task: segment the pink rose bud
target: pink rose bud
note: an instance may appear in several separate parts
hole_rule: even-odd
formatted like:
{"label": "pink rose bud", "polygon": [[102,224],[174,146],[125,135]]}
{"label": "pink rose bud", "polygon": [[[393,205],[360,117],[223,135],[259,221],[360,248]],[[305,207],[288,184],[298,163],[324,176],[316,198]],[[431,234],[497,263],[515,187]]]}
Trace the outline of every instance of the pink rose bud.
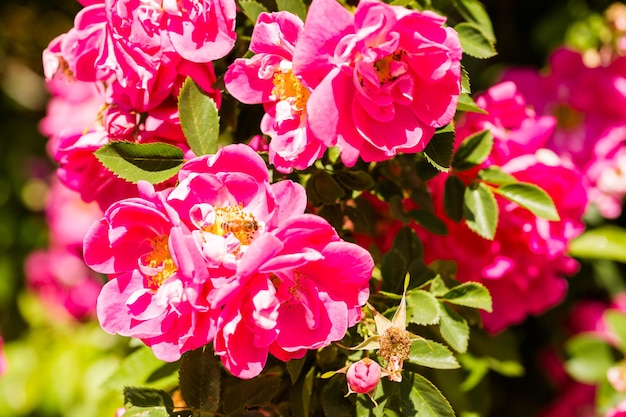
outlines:
{"label": "pink rose bud", "polygon": [[365,358],[352,364],[347,371],[346,376],[349,389],[352,392],[364,394],[368,393],[375,389],[381,377],[381,368],[378,363],[368,358]]}

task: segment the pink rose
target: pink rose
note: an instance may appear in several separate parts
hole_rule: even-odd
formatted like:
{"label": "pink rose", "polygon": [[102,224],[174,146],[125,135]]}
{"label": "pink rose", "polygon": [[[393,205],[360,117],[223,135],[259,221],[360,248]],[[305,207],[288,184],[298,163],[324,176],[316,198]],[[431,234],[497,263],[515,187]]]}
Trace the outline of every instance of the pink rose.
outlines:
{"label": "pink rose", "polygon": [[[493,132],[495,141],[491,155],[481,167],[501,163],[503,171],[522,181],[540,186],[552,199],[560,216],[560,221],[549,221],[539,218],[516,204],[497,196],[499,221],[493,242],[484,239],[469,229],[464,222],[458,223],[446,218],[442,204],[442,196],[446,175],[439,175],[429,183],[435,202],[437,214],[444,219],[449,231],[447,236],[430,235],[418,230],[423,235],[426,261],[441,259],[455,260],[458,266],[457,280],[482,282],[489,290],[493,300],[493,313],[482,313],[485,328],[491,332],[497,332],[511,325],[522,322],[528,315],[541,313],[561,301],[566,293],[567,283],[563,276],[573,274],[578,268],[576,261],[567,256],[567,243],[585,229],[581,219],[586,208],[587,198],[579,173],[549,150],[538,148],[549,136],[553,127],[550,118],[538,117],[526,108],[524,99],[520,96],[512,83],[503,83],[493,87],[477,100],[486,106],[488,114],[468,116],[459,122],[457,131],[459,139],[486,128]],[[466,181],[474,181],[475,169],[461,174]]]}
{"label": "pink rose", "polygon": [[260,13],[252,34],[250,50],[256,54],[251,59],[237,58],[229,68],[224,77],[227,88],[232,95],[244,103],[251,104],[263,103],[266,111],[261,123],[261,131],[272,138],[269,144],[269,159],[279,172],[290,173],[294,169],[304,169],[310,166],[321,157],[326,149],[321,140],[311,133],[307,123],[306,106],[311,90],[306,80],[294,73],[292,69],[292,60],[297,41],[302,31],[303,23],[297,16],[287,12],[270,13]]}
{"label": "pink rose", "polygon": [[182,166],[176,187],[157,191],[147,183],[139,182],[139,197],[115,202],[85,237],[85,260],[90,267],[111,277],[98,298],[98,317],[105,331],[141,338],[163,360],[174,361],[183,353],[215,340],[215,350],[228,370],[242,378],[252,378],[260,373],[270,353],[282,360],[302,357],[308,349],[317,349],[342,338],[348,328],[360,320],[360,310],[367,300],[373,262],[368,252],[353,244],[342,241],[326,221],[314,215],[303,214],[306,204],[306,193],[300,184],[286,181],[269,184],[269,173],[262,158],[247,145],[228,145],[212,155],[192,159]]}
{"label": "pink rose", "polygon": [[590,201],[594,203],[605,218],[616,218],[621,214],[623,198],[626,194],[626,189],[620,185],[620,160],[625,148],[624,139],[626,135],[626,113],[623,105],[626,101],[626,95],[622,86],[626,81],[626,57],[618,58],[607,64],[589,68],[585,63],[581,53],[566,49],[557,49],[552,54],[549,61],[549,72],[540,74],[536,69],[514,68],[507,70],[502,79],[516,82],[518,88],[540,115],[550,115],[555,117],[558,122],[553,136],[545,145],[565,160],[573,164],[584,176],[583,180]]}
{"label": "pink rose", "polygon": [[365,358],[353,364],[347,370],[346,375],[349,391],[362,394],[367,394],[376,388],[381,376],[381,368],[378,363],[368,358]]}
{"label": "pink rose", "polygon": [[379,161],[386,160],[401,152],[407,153],[423,151],[436,129],[449,123],[454,115],[460,90],[460,62],[462,51],[457,33],[451,28],[443,26],[445,18],[430,11],[420,12],[397,6],[391,6],[376,0],[360,1],[353,14],[334,0],[313,0],[308,13],[303,32],[298,40],[293,60],[293,72],[308,81],[313,90],[307,102],[308,125],[314,135],[323,140],[326,146],[340,146],[342,161],[349,166],[354,165],[359,156],[366,161]]}

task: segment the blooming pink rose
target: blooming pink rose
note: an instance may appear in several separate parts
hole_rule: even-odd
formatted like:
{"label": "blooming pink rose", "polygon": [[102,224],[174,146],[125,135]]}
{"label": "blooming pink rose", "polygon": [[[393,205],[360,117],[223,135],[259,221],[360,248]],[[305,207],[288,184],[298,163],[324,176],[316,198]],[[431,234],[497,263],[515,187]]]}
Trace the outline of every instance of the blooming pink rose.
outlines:
{"label": "blooming pink rose", "polygon": [[349,391],[362,394],[367,394],[376,388],[381,376],[381,368],[378,363],[368,358],[365,358],[351,365],[347,370],[346,375]]}
{"label": "blooming pink rose", "polygon": [[219,150],[217,154],[192,159],[180,169],[177,187],[158,191],[144,181],[139,184],[140,197],[115,202],[85,238],[85,260],[94,270],[111,275],[98,300],[98,316],[104,329],[110,332],[139,338],[152,348],[159,358],[170,361],[178,359],[182,352],[202,346],[215,338],[215,350],[231,373],[243,378],[251,378],[261,372],[269,352],[283,360],[302,356],[309,349],[319,348],[342,338],[346,330],[360,319],[360,308],[366,302],[373,261],[367,252],[355,245],[342,241],[326,221],[316,216],[303,214],[306,204],[306,194],[300,185],[287,180],[269,184],[269,173],[262,158],[247,145],[229,145]]}
{"label": "blooming pink rose", "polygon": [[220,355],[226,368],[239,377],[246,378],[254,377],[263,369],[268,352],[284,361],[303,357],[307,350],[320,348],[340,339],[345,335],[346,330],[360,320],[361,307],[366,303],[369,293],[368,283],[373,267],[373,262],[368,252],[356,245],[341,240],[331,226],[322,218],[312,215],[300,215],[286,221],[272,233],[264,236],[253,242],[237,268],[238,287],[232,298],[223,299],[222,303],[227,303],[220,319],[220,330],[215,339],[215,352]]}
{"label": "blooming pink rose", "polygon": [[[485,328],[493,333],[523,321],[528,315],[540,313],[562,301],[568,284],[562,276],[572,274],[577,270],[577,262],[566,255],[568,242],[582,232],[584,227],[581,219],[587,204],[586,193],[581,183],[581,175],[548,149],[537,149],[549,134],[554,126],[549,120],[526,111],[523,98],[519,97],[512,83],[493,86],[480,102],[487,104],[488,114],[469,117],[460,121],[457,131],[460,139],[486,127],[493,132],[495,141],[492,153],[482,167],[502,163],[502,170],[520,181],[538,185],[551,197],[560,216],[560,221],[548,221],[537,217],[517,204],[498,197],[499,221],[493,242],[486,240],[470,230],[464,222],[458,223],[446,218],[441,201],[446,175],[439,175],[429,183],[435,200],[436,213],[443,217],[450,233],[446,236],[423,234],[426,262],[438,259],[455,260],[458,266],[457,280],[482,282],[489,290],[493,300],[493,313],[482,313]],[[475,178],[464,178],[476,174],[474,169],[462,177],[468,182]]]}
{"label": "blooming pink rose", "polygon": [[293,168],[304,169],[312,165],[314,161],[320,158],[326,149],[321,140],[315,137],[307,126],[306,105],[311,90],[306,81],[292,71],[292,59],[297,40],[302,31],[303,23],[296,15],[286,12],[261,13],[253,30],[249,49],[256,54],[251,59],[237,58],[226,72],[224,79],[227,88],[234,97],[247,104],[263,103],[266,111],[261,123],[261,131],[271,137],[269,148],[269,159],[278,171],[285,173],[291,172]]}
{"label": "blooming pink rose", "polygon": [[618,217],[621,212],[623,199],[626,189],[618,185],[619,177],[613,174],[619,171],[621,155],[624,153],[626,133],[626,113],[623,105],[626,101],[626,94],[622,86],[626,81],[626,61],[624,57],[616,59],[608,64],[589,68],[585,63],[581,53],[566,49],[557,49],[551,54],[548,73],[539,73],[536,69],[514,68],[507,70],[502,79],[516,82],[518,88],[540,115],[551,115],[556,117],[558,122],[554,135],[546,145],[565,160],[571,163],[584,174],[584,182],[589,198],[597,207],[602,215],[608,218]]}
{"label": "blooming pink rose", "polygon": [[462,51],[457,33],[451,28],[443,26],[445,18],[430,11],[420,12],[397,6],[391,6],[376,0],[360,1],[353,15],[335,0],[314,0],[308,12],[303,32],[298,40],[293,60],[293,72],[309,82],[309,86],[314,89],[307,103],[308,124],[313,134],[324,141],[325,146],[340,146],[342,161],[349,166],[354,165],[360,155],[365,161],[385,161],[400,152],[410,153],[423,150],[437,128],[450,122],[455,112],[460,89],[460,62]]}
{"label": "blooming pink rose", "polygon": [[158,0],[142,1],[138,0],[107,0],[105,4],[106,12],[107,36],[101,47],[96,67],[107,69],[116,75],[117,90],[118,94],[127,94],[132,107],[141,111],[149,110],[157,105],[170,94],[181,64],[187,62],[205,65],[224,56],[232,49],[236,36],[234,30],[236,13],[234,1],[230,0],[163,2]]}
{"label": "blooming pink rose", "polygon": [[74,22],[74,26],[70,31],[55,38],[43,52],[43,64],[46,80],[49,80],[58,73],[64,74],[66,78],[89,82],[108,79],[111,75],[110,69],[97,66],[96,62],[99,56],[101,46],[105,43],[106,29],[106,12],[104,3],[95,3],[87,6],[77,13]]}

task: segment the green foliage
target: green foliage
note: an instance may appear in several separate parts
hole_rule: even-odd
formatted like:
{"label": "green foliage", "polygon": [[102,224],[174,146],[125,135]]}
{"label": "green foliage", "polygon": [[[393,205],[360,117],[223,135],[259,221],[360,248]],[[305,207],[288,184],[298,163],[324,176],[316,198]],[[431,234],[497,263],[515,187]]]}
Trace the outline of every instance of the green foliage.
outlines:
{"label": "green foliage", "polygon": [[305,19],[307,10],[306,6],[302,0],[275,0],[279,11],[287,11],[292,13],[298,16],[303,22]]}
{"label": "green foliage", "polygon": [[565,363],[565,367],[568,373],[577,380],[589,384],[594,384],[599,382],[606,378],[606,371],[613,365],[614,361],[610,346],[604,341],[590,335],[580,334],[568,340],[565,347],[569,358]]}
{"label": "green foliage", "polygon": [[413,363],[431,368],[442,369],[454,369],[460,367],[460,365],[452,352],[443,344],[429,340],[419,340],[412,343],[409,361]]}
{"label": "green foliage", "polygon": [[483,130],[468,137],[462,142],[454,154],[451,164],[452,168],[457,171],[464,171],[472,168],[484,162],[490,154],[494,144],[494,139],[492,133],[487,130]]}
{"label": "green foliage", "polygon": [[485,59],[494,57],[497,53],[493,41],[488,38],[483,31],[481,27],[476,24],[467,22],[463,22],[456,25],[454,28],[458,32],[462,48],[464,53],[475,58]]}
{"label": "green foliage", "polygon": [[179,97],[178,106],[179,116],[182,130],[192,151],[198,156],[216,153],[218,148],[219,126],[219,118],[216,104],[213,99],[203,92],[191,78],[187,77],[181,89]]}
{"label": "green foliage", "polygon": [[450,303],[470,307],[481,309],[491,313],[492,309],[492,300],[488,290],[482,284],[474,282],[466,282],[451,289],[443,295],[443,299]]}
{"label": "green foliage", "polygon": [[460,353],[465,353],[467,350],[470,332],[469,331],[469,326],[466,320],[455,311],[444,303],[441,302],[440,329],[441,334],[445,341],[455,350]]}
{"label": "green foliage", "polygon": [[218,408],[220,403],[221,383],[221,371],[219,358],[214,354],[213,350],[209,345],[205,347],[186,352],[181,356],[179,371],[179,385],[182,396],[188,406],[194,410],[211,413],[215,412]]}
{"label": "green foliage", "polygon": [[616,225],[604,225],[602,226],[588,230],[570,242],[568,248],[569,254],[576,257],[591,259],[612,260],[626,263],[626,229]]}
{"label": "green foliage", "polygon": [[401,399],[400,403],[402,412],[407,416],[413,416],[418,415],[422,417],[454,417],[455,414],[450,404],[436,387],[429,381],[421,375],[414,373],[405,377],[401,383]]}
{"label": "green foliage", "polygon": [[143,180],[156,184],[166,181],[177,174],[183,163],[183,152],[179,147],[163,143],[150,143],[144,144],[122,141],[113,141],[96,150],[95,155],[102,164],[120,178],[133,183]]}
{"label": "green foliage", "polygon": [[462,93],[459,97],[458,101],[457,110],[459,112],[472,112],[477,113],[486,114],[487,112],[478,106],[473,99],[470,94],[466,93]]}
{"label": "green foliage", "polygon": [[498,206],[493,191],[482,183],[475,183],[465,189],[464,200],[464,217],[468,227],[482,237],[489,240],[493,240],[495,236],[498,219]]}
{"label": "green foliage", "polygon": [[440,311],[440,306],[435,296],[432,293],[419,289],[407,291],[407,315],[410,322],[421,325],[430,325],[439,323]]}
{"label": "green foliage", "polygon": [[448,172],[452,159],[453,154],[455,133],[453,124],[451,123],[438,131],[429,142],[423,152],[429,163],[439,171],[444,172]]}
{"label": "green foliage", "polygon": [[561,219],[551,198],[546,192],[534,184],[518,182],[519,183],[508,183],[494,189],[496,193],[516,203],[522,207],[527,209],[537,216],[548,220],[557,221]]}
{"label": "green foliage", "polygon": [[455,176],[449,176],[446,180],[444,187],[444,211],[449,218],[457,222],[461,221],[463,217],[464,207],[464,202],[466,187],[462,180]]}
{"label": "green foliage", "polygon": [[269,10],[262,4],[254,0],[239,0],[238,3],[242,11],[245,15],[252,23],[256,23],[259,15],[264,12],[269,12]]}

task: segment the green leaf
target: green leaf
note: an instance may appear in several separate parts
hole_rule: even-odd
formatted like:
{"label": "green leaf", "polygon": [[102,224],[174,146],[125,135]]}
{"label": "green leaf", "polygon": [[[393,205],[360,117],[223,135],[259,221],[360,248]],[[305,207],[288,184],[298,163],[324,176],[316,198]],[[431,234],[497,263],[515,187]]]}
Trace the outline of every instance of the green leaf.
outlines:
{"label": "green leaf", "polygon": [[492,299],[490,293],[484,285],[476,282],[467,282],[452,288],[448,292],[443,295],[443,299],[448,302],[458,305],[481,309],[491,313],[492,309]]}
{"label": "green leaf", "polygon": [[493,192],[486,186],[482,183],[478,183],[465,189],[464,200],[464,215],[467,226],[476,233],[482,237],[489,240],[493,240],[496,232],[498,217],[498,206]]}
{"label": "green leaf", "polygon": [[437,342],[429,340],[416,340],[411,347],[409,361],[416,364],[427,367],[439,369],[452,369],[459,368],[460,365],[452,352],[447,346]]}
{"label": "green leaf", "polygon": [[581,382],[593,385],[605,379],[607,370],[615,363],[612,354],[610,346],[604,341],[592,336],[581,334],[568,339],[565,347],[570,359],[565,362],[565,368],[572,377]]}
{"label": "green leaf", "polygon": [[264,12],[269,13],[269,10],[262,4],[254,0],[239,0],[239,5],[244,14],[251,20],[255,25],[259,15]]}
{"label": "green leaf", "polygon": [[455,134],[453,125],[449,124],[444,128],[436,133],[432,139],[429,142],[423,152],[429,163],[439,171],[444,172],[448,172],[452,159]]}
{"label": "green leaf", "polygon": [[558,221],[560,218],[552,199],[544,190],[533,184],[520,182],[518,183],[506,184],[495,189],[496,193],[516,203],[522,207],[527,209],[537,216],[552,221]]}
{"label": "green leaf", "polygon": [[610,331],[616,336],[619,341],[619,347],[623,353],[626,353],[626,314],[618,310],[609,309],[603,313],[603,319],[607,324]]}
{"label": "green leaf", "polygon": [[132,183],[136,183],[140,180],[144,180],[153,184],[157,184],[169,179],[177,174],[184,161],[184,156],[182,150],[176,146],[164,143],[153,143],[141,144],[123,141],[113,141],[96,150],[95,155],[100,162],[117,176]]}
{"label": "green leaf", "polygon": [[468,374],[466,378],[459,387],[462,392],[468,392],[478,385],[489,371],[489,364],[487,358],[481,357],[476,357],[470,354],[459,355],[459,360],[463,366],[463,368]]}
{"label": "green leaf", "polygon": [[140,387],[125,387],[123,391],[124,399],[124,404],[128,406],[139,407],[162,407],[168,410],[173,410],[174,405],[172,399],[165,391],[152,388]]}
{"label": "green leaf", "polygon": [[302,0],[275,0],[279,11],[287,11],[298,16],[303,21],[305,20],[307,12],[306,6]]}
{"label": "green leaf", "polygon": [[426,210],[415,209],[408,212],[409,215],[428,231],[434,234],[441,235],[447,235],[448,231],[447,227],[443,221],[430,211]]}
{"label": "green leaf", "polygon": [[152,350],[146,346],[142,346],[123,359],[118,367],[108,378],[103,384],[105,388],[111,389],[119,392],[126,386],[139,386],[145,384],[153,373],[163,366],[163,361],[156,358]]}
{"label": "green leaf", "polygon": [[345,196],[345,191],[328,172],[320,170],[310,177],[306,185],[307,191],[311,190],[314,191],[314,195],[323,203],[334,203],[339,199]]}
{"label": "green leaf", "polygon": [[220,401],[221,377],[220,361],[210,346],[205,347],[185,352],[181,357],[179,369],[179,383],[181,394],[187,405],[194,409],[209,412],[214,412],[218,409]]}
{"label": "green leaf", "polygon": [[329,383],[325,385],[320,394],[321,405],[325,416],[350,417],[354,414],[354,407],[345,396],[347,392],[347,384],[344,376],[340,375],[332,378]]}
{"label": "green leaf", "polygon": [[179,97],[178,108],[181,127],[192,151],[198,156],[211,154],[215,154],[218,148],[219,126],[219,118],[216,104],[213,99],[203,92],[191,78],[187,77],[181,89]]}
{"label": "green leaf", "polygon": [[451,175],[446,180],[444,187],[444,211],[449,218],[457,222],[461,221],[463,217],[465,191],[466,187],[462,180],[455,176]]}
{"label": "green leaf", "polygon": [[270,374],[265,375],[263,374],[249,380],[229,380],[229,384],[224,384],[224,388],[222,393],[224,414],[229,415],[251,408],[263,406],[269,404],[274,397],[278,393],[281,383],[281,376]]}
{"label": "green leaf", "polygon": [[407,270],[407,262],[405,256],[398,250],[393,248],[383,256],[380,269],[381,269],[381,274],[383,278],[383,288],[392,291],[398,290],[402,286]]}
{"label": "green leaf", "polygon": [[611,260],[626,263],[626,229],[613,225],[604,225],[597,228],[586,231],[576,239],[570,241],[568,249],[570,255],[575,257],[593,259]]}
{"label": "green leaf", "polygon": [[395,249],[403,256],[407,263],[423,259],[424,251],[423,246],[419,238],[416,234],[415,231],[408,227],[403,227],[397,233],[392,246]]}
{"label": "green leaf", "polygon": [[464,94],[470,95],[471,93],[471,86],[470,81],[469,74],[462,64],[461,65],[461,93]]}
{"label": "green leaf", "polygon": [[482,169],[478,172],[478,178],[490,184],[497,185],[503,185],[515,183],[518,183],[518,180],[513,176],[502,171],[501,167],[495,166],[490,166]]}
{"label": "green leaf", "polygon": [[495,42],[496,38],[493,29],[491,20],[482,3],[477,0],[454,0],[454,5],[464,19],[470,22],[477,24],[485,35],[491,42]]}
{"label": "green leaf", "polygon": [[407,314],[410,322],[420,325],[426,325],[437,324],[439,321],[440,309],[438,301],[432,293],[423,290],[415,289],[407,292],[406,296],[407,304]]}
{"label": "green leaf", "polygon": [[478,106],[470,95],[466,93],[462,93],[459,97],[457,107],[457,111],[466,112],[471,112],[476,113],[487,114],[488,112]]}
{"label": "green leaf", "polygon": [[304,417],[308,417],[310,412],[310,406],[313,390],[313,386],[315,378],[315,369],[313,366],[307,373],[304,378],[299,379],[295,382],[290,391],[291,411],[296,415]]}
{"label": "green leaf", "polygon": [[413,373],[404,377],[401,383],[401,401],[400,405],[402,411],[405,416],[434,417],[454,417],[455,414],[450,404],[438,389],[429,381],[421,375]]}
{"label": "green leaf", "polygon": [[429,292],[435,296],[436,297],[440,297],[444,294],[449,290],[445,283],[441,277],[441,276],[437,275],[437,276],[427,283],[427,284],[431,285],[429,287]]}
{"label": "green leaf", "polygon": [[494,141],[492,133],[488,130],[483,130],[472,135],[464,140],[454,154],[451,164],[456,171],[464,171],[472,168],[484,162],[490,154],[493,147]]}
{"label": "green leaf", "polygon": [[445,341],[455,350],[460,353],[466,352],[469,339],[469,327],[466,320],[453,310],[442,302],[441,307],[440,323],[439,323],[441,334]]}
{"label": "green leaf", "polygon": [[467,22],[463,22],[456,25],[454,28],[458,33],[462,48],[464,53],[475,58],[484,59],[490,58],[496,56],[497,54],[494,44],[485,34],[477,24]]}
{"label": "green leaf", "polygon": [[343,185],[347,188],[351,190],[362,191],[368,190],[374,187],[375,183],[373,179],[367,172],[363,171],[350,171],[344,170],[335,172],[334,177],[339,183]]}
{"label": "green leaf", "polygon": [[291,378],[292,384],[295,384],[299,377],[306,361],[306,356],[300,359],[295,359],[289,360],[286,364],[287,369]]}
{"label": "green leaf", "polygon": [[125,410],[124,416],[129,417],[170,417],[170,415],[165,407],[130,407]]}

